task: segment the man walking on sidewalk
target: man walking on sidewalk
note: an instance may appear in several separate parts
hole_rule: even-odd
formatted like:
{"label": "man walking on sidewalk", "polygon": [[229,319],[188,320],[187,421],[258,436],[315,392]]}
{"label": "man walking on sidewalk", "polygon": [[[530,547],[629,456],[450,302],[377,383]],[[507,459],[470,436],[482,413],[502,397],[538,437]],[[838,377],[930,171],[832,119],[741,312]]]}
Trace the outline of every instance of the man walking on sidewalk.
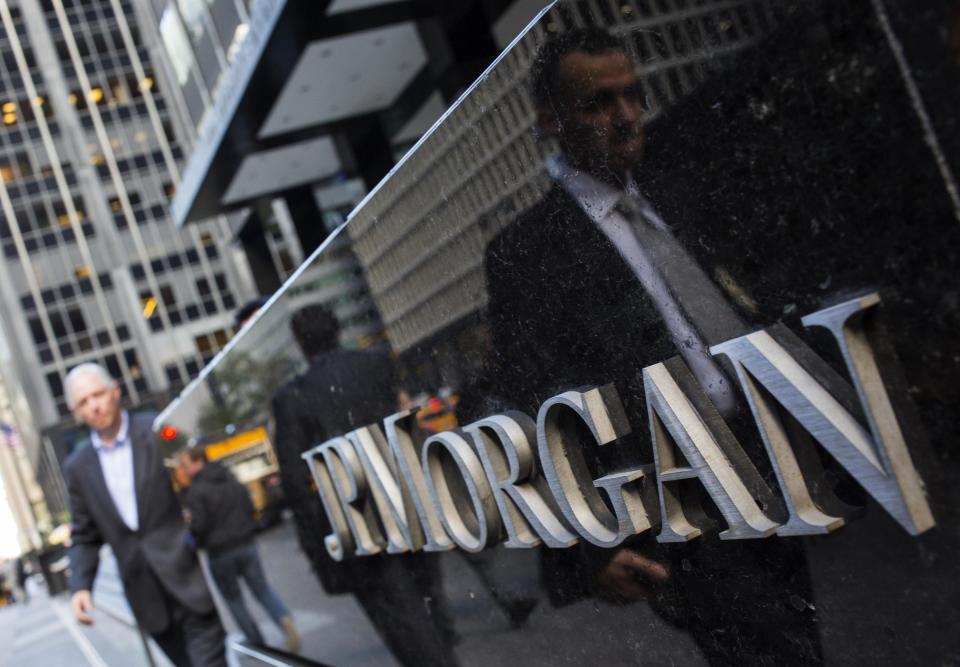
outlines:
{"label": "man walking on sidewalk", "polygon": [[116,557],[126,597],[141,629],[149,633],[176,666],[225,667],[223,630],[196,556],[187,542],[186,527],[152,429],[152,418],[148,415],[129,415],[120,408],[121,388],[103,367],[88,362],[72,369],[65,379],[66,401],[76,417],[91,429],[91,445],[78,448],[63,466],[72,516],[70,563],[71,608],[78,622],[92,624],[93,601],[91,592],[98,567],[100,549],[105,542],[111,546]]}
{"label": "man walking on sidewalk", "polygon": [[207,462],[202,449],[192,448],[181,451],[178,461],[180,470],[190,484],[181,492],[191,531],[200,547],[207,548],[211,574],[232,613],[248,640],[264,645],[262,634],[245,603],[239,581],[244,580],[252,593],[285,635],[287,647],[292,652],[298,652],[300,640],[289,611],[266,579],[254,540],[255,534],[254,508],[248,491],[227,468],[215,462]]}

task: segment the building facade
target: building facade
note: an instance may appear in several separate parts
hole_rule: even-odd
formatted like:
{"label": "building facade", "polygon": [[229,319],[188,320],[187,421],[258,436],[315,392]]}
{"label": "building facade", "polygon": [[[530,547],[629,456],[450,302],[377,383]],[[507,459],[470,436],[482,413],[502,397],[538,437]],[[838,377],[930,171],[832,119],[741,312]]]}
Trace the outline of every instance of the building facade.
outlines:
{"label": "building facade", "polygon": [[[137,3],[145,25],[155,26],[148,47],[181,120],[179,126],[188,155],[190,192],[179,195],[189,209],[209,180],[215,181],[216,199],[203,205],[207,211],[220,211],[244,249],[256,283],[265,294],[278,288],[414,144],[508,41],[547,3],[542,1],[441,3],[435,2],[307,2],[303,1],[242,3],[231,0],[157,0]],[[372,270],[383,272],[376,260],[357,256],[344,240],[309,272],[348,277],[320,290],[341,321],[345,343],[362,347],[382,342],[387,335],[366,281]],[[313,300],[317,295],[300,290],[284,298],[295,309],[302,294]],[[238,134],[236,151],[225,155],[220,148]],[[397,352],[410,347],[393,340]]]}
{"label": "building facade", "polygon": [[[432,336],[486,306],[487,296],[483,279],[482,250],[494,236],[543,195],[550,183],[548,158],[556,146],[535,139],[536,113],[526,74],[536,54],[535,40],[528,36],[505,53],[503,65],[493,70],[482,91],[470,96],[452,112],[451,122],[462,128],[457,132],[437,132],[411,155],[404,168],[417,175],[407,180],[388,182],[374,204],[359,212],[348,229],[394,349],[402,354],[419,346],[433,348]],[[646,123],[692,92],[708,71],[753,43],[777,24],[771,5],[750,0],[727,2],[608,3],[603,0],[589,0],[562,6],[530,31],[539,38],[587,25],[603,26],[624,39],[641,71]],[[437,254],[461,258],[451,264],[435,262]],[[431,187],[424,188],[421,180],[432,179]],[[514,33],[510,35],[500,46],[506,48]],[[425,201],[424,190],[432,193]]]}
{"label": "building facade", "polygon": [[[238,0],[137,0],[135,5],[142,24],[148,27],[143,37],[151,59],[157,66],[158,79],[164,81],[172,108],[177,135],[189,156],[199,135],[214,118],[214,101],[251,29],[251,2]],[[223,217],[221,223],[230,228],[241,243],[250,238],[252,230],[243,235],[239,234],[253,215],[258,234],[244,249],[259,290],[264,293],[272,292],[304,259],[303,248],[290,223],[290,214],[283,199],[267,203],[261,212],[242,211]],[[278,3],[260,3],[265,6]]]}
{"label": "building facade", "polygon": [[[51,516],[42,490],[34,473],[35,468],[25,444],[25,435],[29,441],[31,435],[27,421],[27,433],[21,432],[22,398],[9,388],[0,376],[0,506],[0,512],[7,514],[0,519],[0,529],[4,534],[0,539],[0,557],[13,557],[41,548],[41,533],[49,534],[56,519]],[[7,350],[0,349],[0,356]],[[0,348],[5,346],[0,341]]]}
{"label": "building facade", "polygon": [[0,227],[0,307],[12,348],[17,351],[13,371],[29,398],[35,421],[46,429],[68,416],[62,380],[71,367],[88,360],[104,364],[122,382],[126,397],[132,405],[152,404],[195,375],[232,334],[233,311],[255,292],[243,258],[231,248],[225,220],[214,220],[181,232],[169,221],[168,203],[176,189],[185,154],[166,92],[160,88],[134,5],[125,1],[28,0],[3,3],[0,75],[3,116],[0,145],[2,223]]}

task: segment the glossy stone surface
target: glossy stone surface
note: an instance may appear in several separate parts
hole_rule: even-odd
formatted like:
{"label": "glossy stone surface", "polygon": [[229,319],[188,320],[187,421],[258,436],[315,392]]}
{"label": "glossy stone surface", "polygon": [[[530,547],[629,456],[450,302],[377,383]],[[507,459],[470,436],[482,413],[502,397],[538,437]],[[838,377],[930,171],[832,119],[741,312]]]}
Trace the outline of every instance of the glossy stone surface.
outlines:
{"label": "glossy stone surface", "polygon": [[[327,618],[304,628],[304,655],[331,664],[365,664],[388,652],[409,664],[947,664],[960,660],[958,437],[960,196],[955,176],[960,142],[954,115],[960,65],[960,17],[950,2],[722,2],[682,0],[614,3],[560,2],[521,36],[228,348],[227,352],[160,417],[200,443],[224,439],[220,429],[268,425],[300,547],[262,551],[264,563],[300,619]],[[674,357],[692,363],[691,351],[780,323],[848,380],[836,343],[822,331],[805,329],[799,317],[872,291],[883,301],[869,322],[883,377],[937,525],[911,536],[821,449],[811,465],[819,499],[844,513],[846,526],[827,535],[720,541],[725,522],[696,481],[684,487],[685,498],[703,500],[703,535],[678,545],[658,542],[660,511],[652,475],[642,485],[653,527],[608,550],[581,541],[570,549],[506,549],[500,535],[478,554],[454,551],[331,559],[323,545],[330,528],[301,452],[414,404],[424,404],[415,440],[497,413],[519,410],[534,418],[545,399],[578,387],[614,384],[632,433],[599,449],[582,427],[569,426],[592,478],[654,463],[642,369]],[[623,165],[672,241],[663,241],[671,266],[660,271],[690,326],[676,325],[662,295],[555,177],[576,170],[622,179]],[[538,105],[529,91],[530,71],[547,40],[586,24],[610,25],[630,54],[606,49],[559,73],[549,103]],[[729,383],[708,394],[770,488],[778,487],[757,430],[728,366],[722,361],[695,376]],[[326,303],[339,321],[339,348],[309,356],[331,332],[316,311],[291,322],[302,307]],[[328,639],[340,632],[357,635],[360,647]],[[794,437],[804,437],[795,421],[782,417]]]}

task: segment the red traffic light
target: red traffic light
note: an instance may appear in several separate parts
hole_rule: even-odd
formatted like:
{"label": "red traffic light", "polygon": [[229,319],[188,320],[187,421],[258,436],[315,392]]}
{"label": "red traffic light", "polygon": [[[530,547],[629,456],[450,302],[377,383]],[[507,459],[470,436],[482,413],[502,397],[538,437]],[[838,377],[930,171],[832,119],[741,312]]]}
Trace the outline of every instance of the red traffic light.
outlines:
{"label": "red traffic light", "polygon": [[160,434],[162,439],[168,441],[172,440],[176,437],[178,432],[176,428],[172,426],[166,426],[162,428]]}

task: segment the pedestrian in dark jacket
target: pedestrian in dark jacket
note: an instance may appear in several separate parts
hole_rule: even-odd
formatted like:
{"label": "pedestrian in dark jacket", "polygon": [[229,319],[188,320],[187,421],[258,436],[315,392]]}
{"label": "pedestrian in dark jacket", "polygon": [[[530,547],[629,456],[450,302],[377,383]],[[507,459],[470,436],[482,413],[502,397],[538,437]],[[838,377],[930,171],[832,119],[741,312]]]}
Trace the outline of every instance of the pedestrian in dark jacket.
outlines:
{"label": "pedestrian in dark jacket", "polygon": [[265,642],[245,603],[240,586],[240,579],[244,580],[252,593],[285,635],[288,650],[295,652],[299,649],[299,637],[289,611],[266,579],[256,547],[254,508],[248,491],[227,468],[215,462],[207,462],[202,448],[190,448],[181,452],[178,459],[180,471],[189,484],[181,494],[191,531],[199,547],[207,549],[211,573],[215,582],[238,624],[249,641],[261,644]]}

